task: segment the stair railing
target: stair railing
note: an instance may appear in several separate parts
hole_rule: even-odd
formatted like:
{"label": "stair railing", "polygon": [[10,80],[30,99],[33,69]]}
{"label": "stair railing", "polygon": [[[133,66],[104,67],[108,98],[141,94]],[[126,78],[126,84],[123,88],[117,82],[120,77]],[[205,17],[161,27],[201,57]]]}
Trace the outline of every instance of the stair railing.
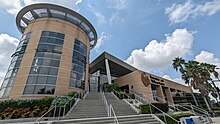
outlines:
{"label": "stair railing", "polygon": [[118,118],[117,117],[111,104],[109,106],[109,112],[110,110],[109,115],[110,113],[109,117],[112,117],[113,115],[114,119],[114,124],[119,124]]}
{"label": "stair railing", "polygon": [[[61,115],[62,107],[63,109],[63,117],[64,117],[66,110],[66,106],[67,108],[68,104],[70,109],[74,104],[72,104],[72,100],[75,99],[75,102],[78,98],[78,94],[76,94],[68,100],[64,105],[57,105],[57,104],[56,102],[54,106],[53,106],[45,113],[34,122],[34,124],[39,124],[42,118],[44,117],[51,112],[52,112],[53,109],[54,111],[52,116],[55,120],[55,117],[59,120]],[[56,113],[58,109],[58,116],[56,117]],[[56,101],[57,98],[58,100],[58,97],[54,99]]]}
{"label": "stair railing", "polygon": [[110,111],[108,103],[105,96],[104,92],[102,92],[102,98],[104,102],[105,106],[105,108],[107,112],[108,118],[110,114],[110,113],[109,109]]}
{"label": "stair railing", "polygon": [[[150,102],[148,101],[144,98],[139,95],[138,95],[135,93],[136,96],[138,96],[138,99],[144,102],[141,103],[147,103],[149,105],[150,111],[151,114],[155,114],[152,112],[152,107],[157,110],[161,112],[163,115],[164,120],[166,124],[168,124],[166,117],[168,117],[175,121],[177,124],[180,124],[180,121],[177,120],[166,113],[162,111],[162,110],[155,106]],[[125,91],[124,93],[126,94]],[[136,100],[136,97],[135,98]]]}

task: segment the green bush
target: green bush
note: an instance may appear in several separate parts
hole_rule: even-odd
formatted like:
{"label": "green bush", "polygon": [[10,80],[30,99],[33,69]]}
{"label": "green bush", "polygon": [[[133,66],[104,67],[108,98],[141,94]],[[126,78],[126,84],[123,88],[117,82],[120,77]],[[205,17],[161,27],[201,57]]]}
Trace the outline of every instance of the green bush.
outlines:
{"label": "green bush", "polygon": [[[75,94],[77,98],[80,98],[81,97],[81,93],[76,91],[71,91],[73,92],[69,92],[68,95],[70,97],[71,97],[75,96]],[[76,94],[77,94],[78,95],[76,95]]]}
{"label": "green bush", "polygon": [[[141,105],[140,104],[139,108],[143,114],[151,114],[152,111],[153,114],[157,113],[161,113],[162,112],[157,109],[158,108],[164,112],[166,113],[168,110],[168,103],[151,103],[152,105],[151,106],[149,104]],[[150,106],[151,107],[151,111],[150,110]],[[153,104],[155,107],[152,106]]]}
{"label": "green bush", "polygon": [[109,85],[107,85],[106,89],[107,87],[107,92],[120,91],[120,89],[117,83],[113,83]]}
{"label": "green bush", "polygon": [[2,101],[0,101],[0,115],[1,119],[10,118],[12,119],[24,117],[31,117],[33,115],[37,117],[38,116],[40,116],[46,112],[50,106],[54,98],[52,97],[46,97],[48,98],[34,99],[14,99]]}

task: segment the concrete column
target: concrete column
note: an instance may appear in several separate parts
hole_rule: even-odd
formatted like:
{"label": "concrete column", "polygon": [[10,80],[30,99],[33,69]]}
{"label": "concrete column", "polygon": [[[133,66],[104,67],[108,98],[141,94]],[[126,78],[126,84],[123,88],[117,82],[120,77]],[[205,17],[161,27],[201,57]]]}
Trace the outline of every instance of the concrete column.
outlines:
{"label": "concrete column", "polygon": [[158,101],[164,103],[165,102],[164,99],[162,88],[162,86],[161,85],[157,85],[156,87],[157,95],[159,98],[158,100],[160,100]]}
{"label": "concrete column", "polygon": [[171,88],[167,88],[166,91],[167,98],[169,102],[174,103],[170,89]]}
{"label": "concrete column", "polygon": [[108,59],[105,59],[105,63],[107,76],[108,84],[111,84],[111,75],[109,66]]}

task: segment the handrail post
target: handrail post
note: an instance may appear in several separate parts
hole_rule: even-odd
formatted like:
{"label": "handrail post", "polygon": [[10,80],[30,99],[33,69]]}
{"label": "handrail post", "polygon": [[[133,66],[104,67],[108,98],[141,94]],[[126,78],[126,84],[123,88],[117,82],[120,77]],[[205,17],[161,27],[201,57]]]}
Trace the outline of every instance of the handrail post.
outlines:
{"label": "handrail post", "polygon": [[167,124],[167,122],[164,112],[163,114],[164,120],[166,123]]}
{"label": "handrail post", "polygon": [[151,103],[149,103],[150,112],[152,115]]}

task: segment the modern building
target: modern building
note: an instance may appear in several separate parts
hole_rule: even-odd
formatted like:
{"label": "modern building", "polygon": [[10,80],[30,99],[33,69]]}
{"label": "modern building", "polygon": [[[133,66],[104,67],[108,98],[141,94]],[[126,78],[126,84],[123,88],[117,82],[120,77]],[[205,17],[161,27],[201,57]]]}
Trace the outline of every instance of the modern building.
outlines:
{"label": "modern building", "polygon": [[196,98],[192,96],[192,91],[190,87],[183,85],[177,83],[157,76],[137,69],[108,53],[104,52],[92,62],[89,65],[89,60],[90,50],[97,44],[97,35],[95,30],[91,23],[85,18],[79,14],[69,9],[57,5],[47,4],[34,4],[23,8],[18,14],[16,18],[16,23],[19,30],[22,34],[22,37],[18,46],[12,57],[11,62],[0,89],[0,99],[25,98],[36,98],[49,96],[66,95],[71,91],[76,91],[83,92],[88,89],[91,92],[100,92],[106,84],[117,83],[121,89],[127,92],[131,91],[143,96],[148,100],[154,102],[163,102],[168,101],[176,103],[183,102],[193,102]]}
{"label": "modern building", "polygon": [[69,9],[57,5],[47,4],[34,4],[23,8],[17,15],[16,22],[18,30],[22,33],[22,37],[18,46],[12,57],[11,63],[8,70],[1,87],[0,96],[2,99],[7,98],[17,98],[40,97],[59,95],[65,95],[71,91],[84,91],[88,85],[89,58],[90,50],[97,44],[97,35],[95,30],[91,23],[85,18],[79,14]]}

